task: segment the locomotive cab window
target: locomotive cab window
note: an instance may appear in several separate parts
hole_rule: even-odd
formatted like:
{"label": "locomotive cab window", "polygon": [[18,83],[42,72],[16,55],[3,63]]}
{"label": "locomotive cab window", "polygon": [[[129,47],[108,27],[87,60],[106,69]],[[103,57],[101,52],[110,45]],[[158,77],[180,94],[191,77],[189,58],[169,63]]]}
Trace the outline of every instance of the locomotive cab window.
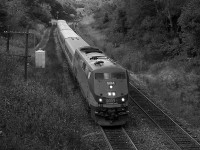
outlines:
{"label": "locomotive cab window", "polygon": [[126,79],[126,75],[125,72],[117,72],[113,73],[95,73],[95,79],[99,80],[108,79]]}
{"label": "locomotive cab window", "polygon": [[85,72],[86,67],[86,63],[84,61],[82,64],[82,68]]}
{"label": "locomotive cab window", "polygon": [[110,79],[110,73],[96,73],[95,78],[95,79],[99,80],[106,79]]}
{"label": "locomotive cab window", "polygon": [[118,79],[126,79],[126,75],[125,72],[118,72],[116,73],[112,73],[111,76],[112,80],[113,78]]}
{"label": "locomotive cab window", "polygon": [[95,79],[100,80],[104,79],[104,74],[102,73],[96,73],[95,75]]}

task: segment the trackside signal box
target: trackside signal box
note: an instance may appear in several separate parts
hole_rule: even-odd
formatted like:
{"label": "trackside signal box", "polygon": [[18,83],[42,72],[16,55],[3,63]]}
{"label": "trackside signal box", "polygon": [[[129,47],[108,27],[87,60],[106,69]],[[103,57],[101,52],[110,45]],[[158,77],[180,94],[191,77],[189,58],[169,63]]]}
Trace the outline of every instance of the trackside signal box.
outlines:
{"label": "trackside signal box", "polygon": [[35,51],[35,62],[36,68],[45,68],[45,51],[40,48],[39,50]]}

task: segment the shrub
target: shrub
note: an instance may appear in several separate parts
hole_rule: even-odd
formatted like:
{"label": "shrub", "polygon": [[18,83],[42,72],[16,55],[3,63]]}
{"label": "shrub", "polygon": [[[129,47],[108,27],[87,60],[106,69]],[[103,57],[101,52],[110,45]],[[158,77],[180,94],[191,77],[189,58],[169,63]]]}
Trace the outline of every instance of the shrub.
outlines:
{"label": "shrub", "polygon": [[[169,67],[171,63],[165,62],[163,63],[155,64],[155,65],[151,67],[150,71],[155,74],[154,75],[155,79],[154,80],[150,80],[150,82],[147,82],[152,95],[153,94],[155,95],[162,101],[161,103],[174,114],[180,117],[184,118],[189,122],[194,125],[199,123],[198,118],[198,114],[200,113],[198,109],[196,109],[199,104],[199,86],[198,84],[199,76],[194,74],[195,73],[186,73],[181,67],[181,69]],[[172,65],[176,68],[178,66]]]}
{"label": "shrub", "polygon": [[[79,130],[80,130],[78,125],[73,117],[70,106],[62,99],[57,96],[57,94],[48,87],[44,87],[34,81],[29,81],[27,84],[20,80],[15,82],[11,87],[0,87],[1,110],[3,110],[3,119],[2,126],[4,126],[3,131],[7,135],[3,139],[4,145],[2,145],[3,149],[6,147],[13,148],[18,147],[24,149],[34,149],[39,147],[34,143],[40,144],[39,149],[43,149],[48,148],[48,149],[63,148],[65,147],[74,149],[75,148],[80,148],[81,144]],[[71,101],[75,97],[69,97]]]}
{"label": "shrub", "polygon": [[[81,140],[80,127],[75,115],[71,104],[75,99],[79,99],[78,95],[67,94],[66,98],[61,98],[52,87],[51,82],[47,83],[48,80],[43,71],[42,71],[37,74],[41,80],[36,81],[33,74],[29,79],[27,83],[25,83],[22,74],[23,70],[21,65],[16,57],[12,58],[8,57],[4,57],[0,56],[0,77],[1,75],[0,81],[1,85],[0,86],[0,130],[1,132],[0,149],[37,149],[41,150],[46,149],[89,149]],[[29,71],[34,74],[36,72],[32,72],[32,68],[29,68]]]}
{"label": "shrub", "polygon": [[151,74],[155,74],[155,75],[159,73],[162,69],[166,67],[168,63],[166,62],[159,62],[157,63],[156,63],[150,66],[149,70],[148,70]]}

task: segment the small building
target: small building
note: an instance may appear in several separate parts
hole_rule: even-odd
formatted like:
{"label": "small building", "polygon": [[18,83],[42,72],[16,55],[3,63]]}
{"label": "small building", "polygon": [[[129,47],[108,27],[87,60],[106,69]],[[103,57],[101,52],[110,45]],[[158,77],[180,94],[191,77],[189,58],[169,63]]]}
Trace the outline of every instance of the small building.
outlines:
{"label": "small building", "polygon": [[35,51],[35,62],[36,68],[45,68],[45,51],[40,48],[39,50]]}

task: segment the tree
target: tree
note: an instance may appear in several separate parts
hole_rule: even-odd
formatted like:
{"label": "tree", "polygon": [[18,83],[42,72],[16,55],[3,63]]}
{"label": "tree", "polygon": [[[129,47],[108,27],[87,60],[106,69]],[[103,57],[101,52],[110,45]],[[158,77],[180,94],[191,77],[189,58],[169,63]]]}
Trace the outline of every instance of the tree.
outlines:
{"label": "tree", "polygon": [[76,15],[76,12],[71,5],[61,5],[59,2],[55,1],[55,2],[50,4],[51,6],[51,13],[53,18],[57,18],[57,11],[58,13],[58,19],[64,19],[68,20],[71,19],[70,14],[72,14]]}
{"label": "tree", "polygon": [[0,3],[0,32],[3,32],[5,30],[6,26],[7,14],[8,16],[6,9],[5,1],[1,0]]}
{"label": "tree", "polygon": [[169,31],[172,32],[176,33],[178,30],[178,22],[177,24],[178,18],[179,18],[181,14],[181,10],[184,5],[186,1],[187,0],[154,0],[154,2],[156,7],[157,13],[159,13],[165,16],[168,20]]}
{"label": "tree", "polygon": [[184,7],[181,15],[178,21],[180,26],[181,26],[183,42],[183,48],[189,57],[193,57],[198,56],[200,55],[200,1],[198,0],[190,0],[192,1],[188,1],[187,5]]}
{"label": "tree", "polygon": [[7,1],[6,3],[8,16],[7,21],[10,26],[14,28],[19,26],[19,23],[22,18],[26,16],[27,9],[24,4],[23,4],[21,0],[9,0],[11,1]]}
{"label": "tree", "polygon": [[127,0],[123,2],[125,3],[123,10],[124,9],[126,12],[127,20],[129,28],[135,27],[137,26],[139,27],[141,23],[146,17],[151,16],[149,17],[156,16],[156,10],[155,5],[153,1],[154,0]]}
{"label": "tree", "polygon": [[109,21],[108,13],[105,13],[103,21],[103,24],[108,23],[106,22],[110,22]]}
{"label": "tree", "polygon": [[120,33],[123,33],[125,35],[127,32],[127,22],[126,24],[127,19],[126,15],[126,11],[125,11],[121,9],[117,11],[119,12],[118,13],[116,21],[117,26],[115,30]]}

